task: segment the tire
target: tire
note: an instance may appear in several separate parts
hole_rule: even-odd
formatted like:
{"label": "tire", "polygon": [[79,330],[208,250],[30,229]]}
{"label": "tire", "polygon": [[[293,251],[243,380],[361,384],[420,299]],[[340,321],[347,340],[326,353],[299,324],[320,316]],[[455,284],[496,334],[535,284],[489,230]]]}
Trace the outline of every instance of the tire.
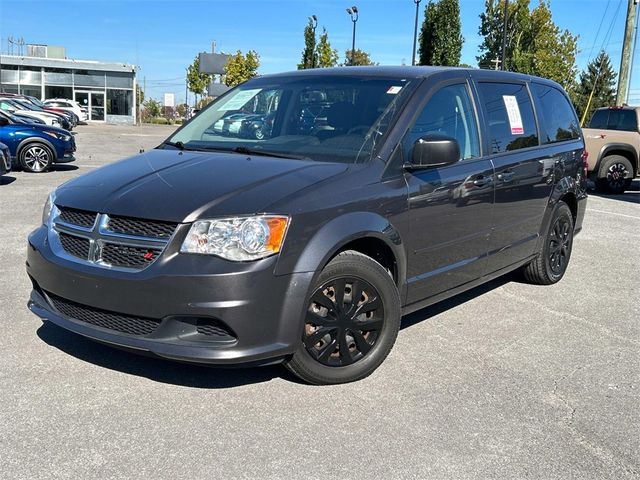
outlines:
{"label": "tire", "polygon": [[620,194],[629,189],[634,175],[633,167],[631,163],[626,157],[619,155],[611,155],[604,158],[599,170],[597,178],[597,186],[599,191],[612,194]]}
{"label": "tire", "polygon": [[570,259],[573,243],[574,225],[572,213],[566,203],[559,201],[554,208],[549,229],[545,236],[542,244],[535,259],[523,267],[523,273],[525,278],[529,283],[541,285],[550,285],[558,282],[564,275]]}
{"label": "tire", "polygon": [[[400,327],[401,311],[399,294],[392,278],[382,266],[371,258],[354,251],[344,251],[330,261],[320,274],[309,298],[301,340],[296,351],[285,366],[300,379],[311,384],[321,385],[347,383],[365,378],[378,368],[387,356],[395,342]],[[359,299],[355,300],[359,291]]]}
{"label": "tire", "polygon": [[19,154],[19,162],[21,166],[25,171],[33,173],[41,173],[47,171],[53,163],[53,154],[49,147],[39,142],[33,142],[23,147]]}

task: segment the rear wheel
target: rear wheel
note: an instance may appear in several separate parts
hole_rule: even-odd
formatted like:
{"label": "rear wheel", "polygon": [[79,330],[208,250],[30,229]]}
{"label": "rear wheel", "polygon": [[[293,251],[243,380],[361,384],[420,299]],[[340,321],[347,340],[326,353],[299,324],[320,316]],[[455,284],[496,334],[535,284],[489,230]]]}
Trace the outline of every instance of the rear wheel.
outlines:
{"label": "rear wheel", "polygon": [[633,167],[630,161],[626,158],[620,155],[612,155],[604,158],[603,162],[600,168],[597,181],[598,189],[605,192],[613,194],[620,194],[629,189],[633,176]]}
{"label": "rear wheel", "polygon": [[401,313],[398,291],[390,275],[381,265],[369,257],[354,251],[346,251],[335,257],[320,274],[307,306],[302,337],[297,350],[285,366],[303,381],[314,384],[337,384],[359,380],[371,374],[385,359],[395,342],[400,325]]}
{"label": "rear wheel", "polygon": [[546,235],[536,258],[531,262],[523,267],[523,274],[528,282],[541,285],[548,285],[556,283],[563,277],[569,262],[572,250],[574,225],[571,211],[566,203],[559,201],[554,208],[549,230]]}
{"label": "rear wheel", "polygon": [[41,143],[30,143],[21,150],[19,154],[19,160],[22,167],[26,172],[39,173],[47,171],[53,162],[53,155],[50,149],[45,145]]}

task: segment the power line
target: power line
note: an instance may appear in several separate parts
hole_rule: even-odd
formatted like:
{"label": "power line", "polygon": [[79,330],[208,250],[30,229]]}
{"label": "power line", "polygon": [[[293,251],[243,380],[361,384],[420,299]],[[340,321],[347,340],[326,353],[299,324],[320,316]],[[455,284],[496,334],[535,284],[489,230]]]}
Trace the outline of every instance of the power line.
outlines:
{"label": "power line", "polygon": [[[602,73],[602,69],[604,64],[605,57],[603,56],[598,67],[598,71],[591,90],[587,104],[584,111],[580,122],[580,126],[582,127],[586,118],[586,116],[589,110],[598,81]],[[605,50],[605,46],[609,46],[609,41],[612,34],[614,25],[620,10],[623,0],[619,0],[618,6],[612,19],[608,29],[604,36],[600,51]]]}

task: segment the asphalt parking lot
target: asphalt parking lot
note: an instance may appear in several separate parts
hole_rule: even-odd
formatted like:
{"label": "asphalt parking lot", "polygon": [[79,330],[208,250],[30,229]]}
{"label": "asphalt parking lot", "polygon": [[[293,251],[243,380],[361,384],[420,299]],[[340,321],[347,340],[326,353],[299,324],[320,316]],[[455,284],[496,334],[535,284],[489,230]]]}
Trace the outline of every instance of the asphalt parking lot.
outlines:
{"label": "asphalt parking lot", "polygon": [[11,173],[0,184],[0,467],[0,479],[167,478],[499,478],[616,479],[640,477],[640,217],[640,185],[637,179],[629,192],[615,197],[590,196],[583,232],[576,238],[570,267],[563,281],[554,287],[529,286],[511,275],[405,318],[394,350],[379,370],[363,382],[331,387],[314,387],[300,384],[280,367],[226,370],[179,364],[138,356],[100,345],[42,322],[25,308],[31,287],[24,270],[26,235],[38,225],[46,196],[55,186],[101,165],[159,144],[173,127],[80,126],[77,130],[77,161],[44,174]]}

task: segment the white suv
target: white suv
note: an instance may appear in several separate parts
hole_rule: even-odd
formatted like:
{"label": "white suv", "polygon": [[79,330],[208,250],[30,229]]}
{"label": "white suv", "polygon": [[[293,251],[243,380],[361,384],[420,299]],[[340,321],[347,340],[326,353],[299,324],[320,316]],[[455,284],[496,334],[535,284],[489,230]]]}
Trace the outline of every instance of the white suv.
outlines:
{"label": "white suv", "polygon": [[86,108],[82,107],[78,102],[74,100],[54,98],[55,99],[48,99],[43,102],[46,106],[60,109],[73,112],[77,116],[81,122],[86,122],[88,119],[88,112]]}

